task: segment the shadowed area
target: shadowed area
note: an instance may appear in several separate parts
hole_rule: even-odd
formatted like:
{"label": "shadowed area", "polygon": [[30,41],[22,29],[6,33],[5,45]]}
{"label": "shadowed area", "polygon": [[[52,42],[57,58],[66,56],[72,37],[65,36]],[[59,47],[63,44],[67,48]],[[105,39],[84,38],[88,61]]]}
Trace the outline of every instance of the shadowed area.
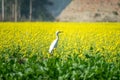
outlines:
{"label": "shadowed area", "polygon": [[[16,16],[15,15],[16,13],[17,17],[17,21],[28,21],[30,20],[30,16],[32,17],[31,21],[54,21],[57,16],[66,8],[71,1],[72,0],[17,0],[16,4],[14,0],[0,0],[0,6],[3,6],[1,7],[0,8],[0,21],[10,21],[15,21]],[[2,1],[4,1],[4,6],[2,2]],[[4,17],[3,14],[3,10],[4,12]],[[4,19],[4,20],[2,18],[3,15]],[[31,6],[30,4],[31,2]],[[30,11],[31,9],[31,13]]]}
{"label": "shadowed area", "polygon": [[49,14],[50,12],[53,17],[57,17],[66,7],[71,1],[72,0],[48,0],[49,4],[45,5],[45,8],[48,10]]}

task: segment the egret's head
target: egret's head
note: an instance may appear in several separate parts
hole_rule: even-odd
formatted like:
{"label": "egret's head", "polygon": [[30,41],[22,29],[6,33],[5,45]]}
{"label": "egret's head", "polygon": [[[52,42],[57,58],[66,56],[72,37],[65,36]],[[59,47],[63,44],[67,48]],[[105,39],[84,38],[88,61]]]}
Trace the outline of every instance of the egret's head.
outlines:
{"label": "egret's head", "polygon": [[57,34],[62,33],[62,31],[56,31],[56,35],[59,35]]}

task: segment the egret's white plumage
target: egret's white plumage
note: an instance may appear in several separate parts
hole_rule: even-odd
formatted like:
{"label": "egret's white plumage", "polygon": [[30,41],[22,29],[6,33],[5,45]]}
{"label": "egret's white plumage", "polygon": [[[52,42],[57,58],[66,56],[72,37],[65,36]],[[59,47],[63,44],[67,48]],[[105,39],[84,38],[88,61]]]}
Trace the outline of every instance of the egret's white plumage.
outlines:
{"label": "egret's white plumage", "polygon": [[58,42],[59,38],[59,33],[61,33],[61,31],[57,31],[56,34],[56,38],[51,44],[49,49],[49,53],[52,53],[53,49],[57,47]]}

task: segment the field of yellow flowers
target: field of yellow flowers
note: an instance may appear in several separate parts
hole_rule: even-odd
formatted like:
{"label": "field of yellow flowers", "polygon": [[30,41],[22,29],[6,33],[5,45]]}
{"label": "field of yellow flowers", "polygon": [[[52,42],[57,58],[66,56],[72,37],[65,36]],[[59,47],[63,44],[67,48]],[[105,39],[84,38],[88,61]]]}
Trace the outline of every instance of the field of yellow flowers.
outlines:
{"label": "field of yellow flowers", "polygon": [[[14,23],[10,22],[2,23],[1,21],[0,26],[0,80],[120,80],[120,23],[73,23],[67,22],[69,23],[61,22],[22,22]],[[63,31],[63,33],[59,35],[59,39],[57,48],[54,51],[53,55],[48,54],[49,47],[51,43],[56,37],[55,32],[59,30]]]}

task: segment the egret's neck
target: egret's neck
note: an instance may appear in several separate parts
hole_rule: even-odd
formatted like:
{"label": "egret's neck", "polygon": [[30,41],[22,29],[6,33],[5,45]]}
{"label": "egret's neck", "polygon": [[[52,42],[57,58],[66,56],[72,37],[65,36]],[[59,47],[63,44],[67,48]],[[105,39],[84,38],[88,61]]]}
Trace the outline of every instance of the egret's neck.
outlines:
{"label": "egret's neck", "polygon": [[59,35],[57,33],[56,35],[56,39],[59,39]]}

